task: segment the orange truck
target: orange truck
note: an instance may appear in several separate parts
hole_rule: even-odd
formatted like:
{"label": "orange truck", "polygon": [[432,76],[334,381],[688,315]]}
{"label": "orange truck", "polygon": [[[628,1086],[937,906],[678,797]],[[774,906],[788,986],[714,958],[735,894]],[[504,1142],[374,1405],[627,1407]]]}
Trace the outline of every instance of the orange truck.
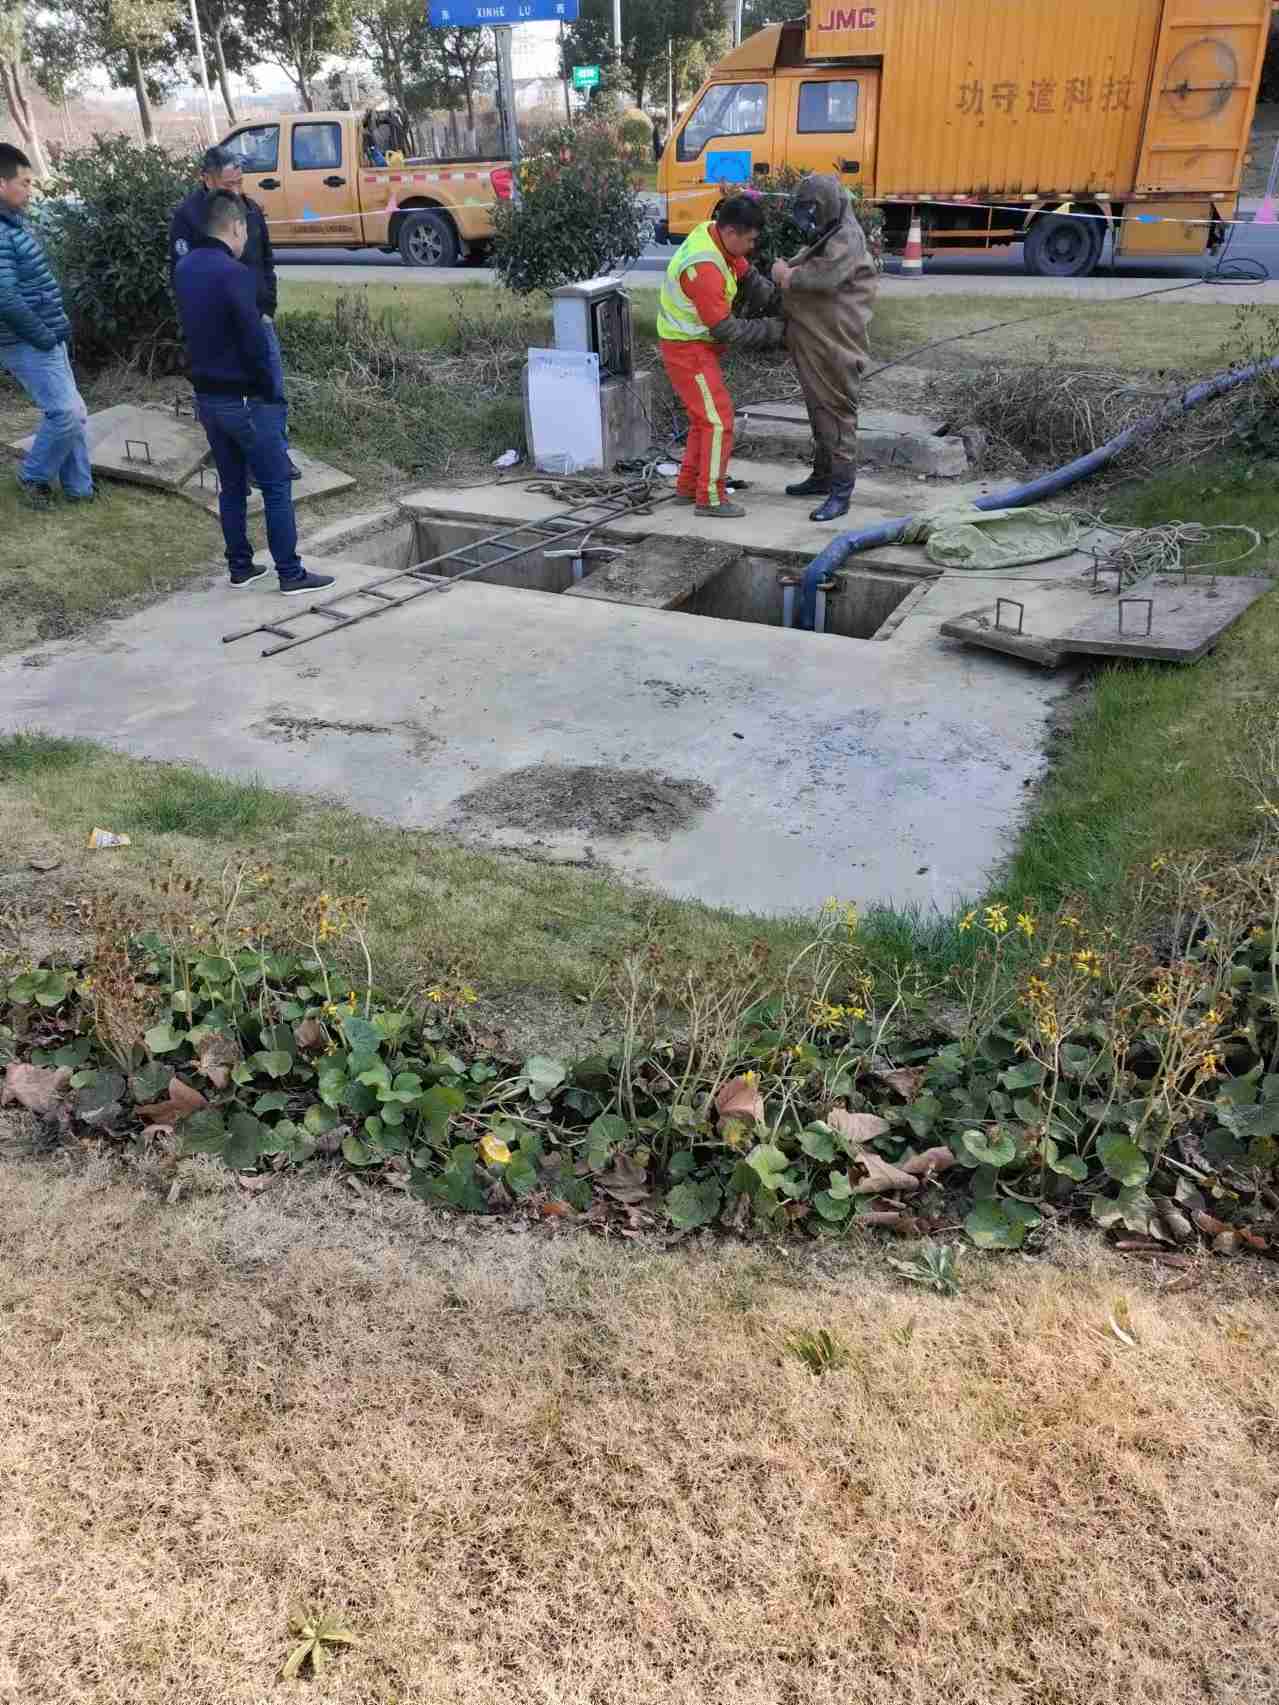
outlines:
{"label": "orange truck", "polygon": [[666,206],[658,240],[678,241],[707,216],[721,195],[787,169],[834,172],[882,210],[888,249],[903,248],[914,214],[921,218],[926,252],[1023,243],[1026,269],[1043,276],[1080,276],[1095,268],[1110,233],[1119,257],[1189,256],[1219,249],[1235,216],[1272,13],[1272,0],[809,0],[807,21],[768,26],[718,62],[666,142],[657,179]]}
{"label": "orange truck", "polygon": [[319,246],[341,249],[377,248],[386,253],[398,252],[408,265],[447,268],[464,256],[483,258],[493,235],[493,205],[512,194],[510,162],[480,159],[426,160],[382,152],[367,115],[351,112],[312,112],[285,115],[235,128],[222,142],[241,158],[244,192],[263,205],[274,247]]}

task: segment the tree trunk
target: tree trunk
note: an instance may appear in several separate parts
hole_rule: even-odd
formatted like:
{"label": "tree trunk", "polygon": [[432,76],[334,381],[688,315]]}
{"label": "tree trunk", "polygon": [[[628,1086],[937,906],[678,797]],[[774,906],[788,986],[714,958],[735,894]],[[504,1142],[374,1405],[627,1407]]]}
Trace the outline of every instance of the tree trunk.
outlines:
{"label": "tree trunk", "polygon": [[30,159],[36,177],[42,179],[49,175],[49,168],[33,114],[25,92],[20,64],[15,60],[0,60],[0,82],[11,116]]}
{"label": "tree trunk", "polygon": [[147,92],[145,76],[140,53],[136,48],[129,48],[128,53],[130,66],[139,112],[142,134],[145,143],[150,144],[155,140],[154,120],[149,96]]}
{"label": "tree trunk", "polygon": [[451,132],[451,150],[454,155],[460,154],[461,150],[458,129],[457,110],[450,107],[448,115],[449,124]]}
{"label": "tree trunk", "polygon": [[217,77],[221,96],[230,124],[235,125],[238,120],[232,97],[222,41],[221,26],[215,26],[211,31]]}
{"label": "tree trunk", "polygon": [[467,112],[467,126],[470,131],[474,131],[474,115],[473,94],[471,76],[470,72],[464,72],[464,88]]}

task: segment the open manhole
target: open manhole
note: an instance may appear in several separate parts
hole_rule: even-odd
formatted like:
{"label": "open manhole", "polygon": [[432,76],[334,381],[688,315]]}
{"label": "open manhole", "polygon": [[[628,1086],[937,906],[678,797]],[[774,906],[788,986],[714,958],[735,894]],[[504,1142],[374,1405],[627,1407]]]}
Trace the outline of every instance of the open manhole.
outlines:
{"label": "open manhole", "polygon": [[[809,559],[801,554],[765,553],[701,538],[610,539],[598,534],[583,550],[580,539],[558,547],[552,542],[466,578],[523,592],[535,592],[765,626],[788,627],[798,622],[799,582]],[[888,638],[914,602],[924,596],[936,572],[869,564],[838,571],[818,597],[818,631],[859,641]],[[462,547],[480,554],[480,541],[502,529],[501,525],[424,516],[397,522],[349,547],[360,561],[393,570],[431,561],[431,572],[447,577],[452,565],[431,560]],[[495,558],[512,550],[509,525],[502,543],[491,547]]]}

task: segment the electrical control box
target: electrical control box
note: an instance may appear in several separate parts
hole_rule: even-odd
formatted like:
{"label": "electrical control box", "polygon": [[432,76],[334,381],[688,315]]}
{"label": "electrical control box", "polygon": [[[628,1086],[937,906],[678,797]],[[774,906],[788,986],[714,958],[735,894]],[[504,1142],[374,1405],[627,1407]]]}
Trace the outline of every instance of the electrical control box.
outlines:
{"label": "electrical control box", "polygon": [[551,292],[555,349],[562,351],[594,354],[598,357],[600,379],[632,377],[634,369],[631,305],[629,297],[616,277],[599,277],[557,288]]}

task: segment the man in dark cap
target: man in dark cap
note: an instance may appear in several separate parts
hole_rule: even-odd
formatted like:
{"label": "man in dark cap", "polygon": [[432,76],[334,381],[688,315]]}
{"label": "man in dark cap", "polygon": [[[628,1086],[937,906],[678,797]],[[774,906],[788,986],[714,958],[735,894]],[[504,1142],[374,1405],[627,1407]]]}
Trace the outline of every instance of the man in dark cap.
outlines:
{"label": "man in dark cap", "polygon": [[[257,307],[263,318],[277,396],[284,396],[284,376],[281,350],[274,324],[277,301],[277,284],[273,251],[266,218],[260,205],[242,193],[242,166],[240,154],[228,147],[219,145],[207,149],[201,160],[200,185],[182,201],[171,216],[169,232],[169,261],[171,286],[178,262],[191,250],[205,245],[206,205],[211,194],[219,192],[236,196],[245,210],[247,241],[239,262],[254,272]],[[290,459],[291,478],[300,478],[300,471]],[[287,449],[287,412],[282,418]]]}

